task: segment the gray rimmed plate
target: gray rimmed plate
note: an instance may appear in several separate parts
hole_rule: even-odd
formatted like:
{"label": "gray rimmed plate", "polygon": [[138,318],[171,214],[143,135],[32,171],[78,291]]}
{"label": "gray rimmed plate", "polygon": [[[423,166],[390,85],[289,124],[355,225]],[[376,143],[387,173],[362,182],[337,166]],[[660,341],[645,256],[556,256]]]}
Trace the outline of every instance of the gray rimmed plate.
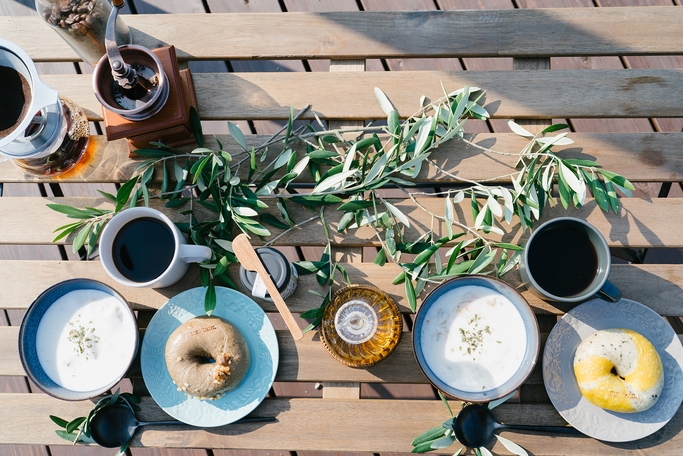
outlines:
{"label": "gray rimmed plate", "polygon": [[[588,436],[611,442],[626,442],[644,438],[661,429],[677,412],[683,400],[683,346],[671,326],[654,311],[637,302],[622,298],[618,303],[609,303],[595,298],[572,309],[555,325],[547,340],[543,356],[543,376],[546,389],[553,404],[563,418],[573,426]],[[575,350],[582,340],[600,329],[623,328],[634,330],[648,339],[658,351],[664,368],[664,388],[658,402],[648,410],[632,414],[607,411],[591,403],[581,395],[573,369],[573,361]]]}

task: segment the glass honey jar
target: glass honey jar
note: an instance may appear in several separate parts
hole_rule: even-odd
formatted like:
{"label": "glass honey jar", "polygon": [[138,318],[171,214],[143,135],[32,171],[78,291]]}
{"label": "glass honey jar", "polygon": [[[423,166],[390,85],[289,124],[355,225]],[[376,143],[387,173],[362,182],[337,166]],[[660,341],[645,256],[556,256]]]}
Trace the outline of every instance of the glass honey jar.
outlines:
{"label": "glass honey jar", "polygon": [[396,303],[390,296],[376,288],[364,285],[351,285],[335,292],[323,315],[320,332],[323,345],[334,358],[346,366],[357,368],[367,368],[386,358],[393,350],[400,340],[403,324],[402,316]]}

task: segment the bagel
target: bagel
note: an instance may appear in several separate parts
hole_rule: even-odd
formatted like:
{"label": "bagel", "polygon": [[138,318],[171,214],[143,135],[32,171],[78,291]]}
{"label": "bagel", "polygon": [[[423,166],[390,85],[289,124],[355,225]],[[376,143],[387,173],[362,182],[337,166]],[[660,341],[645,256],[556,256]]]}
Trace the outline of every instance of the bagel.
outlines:
{"label": "bagel", "polygon": [[596,332],[581,342],[577,348],[574,358],[573,365],[579,388],[586,399],[597,406],[607,410],[624,413],[634,413],[644,411],[652,407],[660,397],[664,382],[663,366],[656,349],[643,335],[628,329],[604,329]]}
{"label": "bagel", "polygon": [[198,399],[218,399],[224,394],[235,389],[244,378],[249,368],[250,358],[247,343],[238,329],[228,321],[218,317],[199,316],[191,319],[182,324],[169,336],[165,349],[165,361],[169,373],[178,390]]}

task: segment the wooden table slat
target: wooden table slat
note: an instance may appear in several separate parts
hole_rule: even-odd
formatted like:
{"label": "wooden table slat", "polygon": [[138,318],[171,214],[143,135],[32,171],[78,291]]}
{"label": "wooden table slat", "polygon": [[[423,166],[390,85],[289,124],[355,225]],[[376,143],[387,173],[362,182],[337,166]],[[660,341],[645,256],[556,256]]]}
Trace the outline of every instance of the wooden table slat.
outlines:
{"label": "wooden table slat", "polygon": [[[150,48],[173,44],[177,47],[179,59],[306,59],[317,58],[354,59],[396,57],[531,57],[601,55],[675,54],[683,52],[682,11],[674,7],[660,8],[605,8],[591,10],[586,8],[448,11],[286,13],[238,13],[202,15],[121,15],[132,29],[134,43]],[[35,61],[75,61],[77,56],[62,40],[54,39],[57,35],[36,17],[1,17],[0,22],[0,36],[21,45]],[[448,37],[449,46],[433,46],[434,42]],[[657,33],[652,33],[651,23],[657,23]],[[384,30],[393,30],[389,36]],[[267,35],[259,32],[268,29]]]}
{"label": "wooden table slat", "polygon": [[[379,87],[385,91],[401,115],[406,117],[415,113],[421,96],[435,100],[443,95],[442,86],[451,91],[470,85],[487,90],[485,106],[493,118],[518,119],[641,117],[679,117],[683,115],[676,100],[683,99],[683,69],[634,70],[602,70],[536,71],[532,70],[464,72],[426,71],[375,72],[207,73],[192,74],[201,120],[230,120],[251,119],[256,120],[289,119],[291,106],[297,111],[310,104],[320,118],[355,120],[386,118],[374,95],[374,88]],[[94,96],[90,75],[45,75],[43,81],[83,108],[90,120],[102,120],[101,106]],[[314,119],[313,114],[307,113],[301,119]]]}

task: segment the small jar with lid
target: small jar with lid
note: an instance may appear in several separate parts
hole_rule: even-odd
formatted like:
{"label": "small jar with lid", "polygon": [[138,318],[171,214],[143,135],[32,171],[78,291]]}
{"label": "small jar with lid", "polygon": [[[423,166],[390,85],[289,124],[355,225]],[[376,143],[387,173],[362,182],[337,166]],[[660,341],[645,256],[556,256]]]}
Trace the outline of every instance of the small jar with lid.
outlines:
{"label": "small jar with lid", "polygon": [[392,352],[398,343],[402,334],[403,320],[397,304],[389,295],[374,287],[365,285],[350,285],[335,292],[324,311],[320,329],[321,341],[332,357],[346,366],[357,368],[365,368],[370,367],[384,359]]}
{"label": "small jar with lid", "polygon": [[[271,247],[260,247],[255,250],[284,300],[292,295],[297,288],[298,280],[298,274],[293,264],[289,262],[283,253]],[[259,275],[253,271],[248,271],[241,266],[239,272],[241,284],[248,290],[251,291],[252,296],[272,302],[272,299]]]}
{"label": "small jar with lid", "polygon": [[[74,50],[84,61],[95,67],[101,57],[106,54],[105,43],[105,37],[108,19],[113,6],[106,0],[35,0],[36,9],[39,16],[59,34]],[[116,20],[116,41],[119,46],[132,43],[131,34],[128,27],[120,17]]]}

